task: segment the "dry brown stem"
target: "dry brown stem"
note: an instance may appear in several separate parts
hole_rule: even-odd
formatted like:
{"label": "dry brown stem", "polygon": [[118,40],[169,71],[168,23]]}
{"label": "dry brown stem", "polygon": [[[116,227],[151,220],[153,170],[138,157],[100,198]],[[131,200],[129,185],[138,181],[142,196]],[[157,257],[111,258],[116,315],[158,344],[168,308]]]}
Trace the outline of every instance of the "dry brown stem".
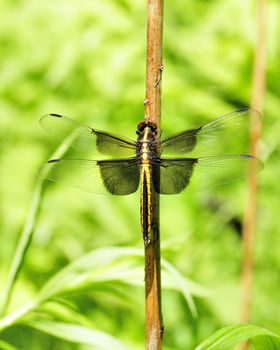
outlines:
{"label": "dry brown stem", "polygon": [[[159,195],[154,192],[152,194],[152,222],[151,243],[145,246],[145,284],[146,306],[146,350],[157,350],[162,349],[162,344],[163,328],[161,310],[161,291],[160,268],[160,242],[159,219]],[[147,50],[146,73],[146,95],[144,103],[145,109],[145,122],[149,122],[157,125],[159,131],[160,127],[161,101],[161,78],[163,66],[162,65],[162,41],[163,19],[163,0],[148,0],[147,13]]]}
{"label": "dry brown stem", "polygon": [[[243,261],[241,281],[241,322],[248,322],[250,319],[250,315],[252,292],[253,266],[253,254],[255,238],[256,222],[257,196],[257,170],[252,163],[248,176],[248,195],[245,213],[243,231],[244,246]],[[265,84],[265,0],[259,0],[258,5],[257,30],[257,42],[255,56],[253,76],[252,97],[251,106],[258,111],[262,112],[264,100]],[[260,122],[257,126],[251,129],[250,138],[250,154],[257,155],[258,142],[261,134],[262,125]],[[247,349],[248,344],[244,344],[241,348],[243,350]]]}

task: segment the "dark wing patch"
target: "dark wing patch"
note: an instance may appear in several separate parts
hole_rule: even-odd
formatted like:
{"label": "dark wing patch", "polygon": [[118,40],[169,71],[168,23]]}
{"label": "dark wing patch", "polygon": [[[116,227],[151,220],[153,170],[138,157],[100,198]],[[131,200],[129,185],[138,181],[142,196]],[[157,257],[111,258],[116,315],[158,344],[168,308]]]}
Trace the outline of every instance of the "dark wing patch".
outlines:
{"label": "dark wing patch", "polygon": [[183,153],[181,152],[188,153],[190,152],[196,147],[197,143],[197,134],[201,131],[201,126],[200,128],[187,130],[182,132],[163,139],[162,140],[160,144],[161,144],[161,152],[170,153]]}
{"label": "dark wing patch", "polygon": [[[225,155],[221,156],[214,156],[199,158],[161,159],[159,164],[160,174],[160,187],[156,179],[153,183],[156,191],[162,194],[176,194],[185,190],[189,192],[212,189],[220,185],[225,185],[237,180],[245,177],[248,171],[249,166],[254,165],[255,170],[259,171],[263,168],[263,164],[258,158],[247,155]],[[158,162],[154,165],[156,170],[158,169]],[[157,176],[157,170],[155,172]]]}
{"label": "dark wing patch", "polygon": [[49,167],[48,172],[47,179],[90,192],[101,194],[126,195],[134,192],[138,189],[140,172],[138,160],[134,158],[133,159],[105,161],[101,161],[82,159],[66,159],[50,160],[46,166]]}
{"label": "dark wing patch", "polygon": [[125,161],[119,160],[105,161],[107,160],[98,161],[97,163],[99,167],[103,182],[108,192],[114,195],[126,195],[135,192],[139,186],[140,168],[139,162],[136,159],[127,160]]}
{"label": "dark wing patch", "polygon": [[220,154],[243,153],[247,150],[249,130],[250,125],[255,125],[260,121],[261,117],[260,113],[252,109],[243,109],[223,116],[197,129],[187,130],[178,134],[159,140],[161,153],[165,154],[188,153],[188,156],[195,158],[208,155],[211,156]]}
{"label": "dark wing patch", "polygon": [[136,143],[132,140],[118,135],[105,132],[94,129],[84,124],[78,122],[68,117],[56,114],[50,114],[43,116],[40,120],[40,125],[52,136],[62,141],[69,135],[73,135],[73,139],[71,143],[71,146],[80,150],[91,152],[98,151],[103,154],[113,156],[134,156],[136,153]]}
{"label": "dark wing patch", "polygon": [[155,162],[152,167],[153,180],[153,184],[156,191],[161,194],[177,194],[181,192],[188,186],[192,176],[195,165],[197,163],[197,159],[193,159],[161,159],[159,163]]}

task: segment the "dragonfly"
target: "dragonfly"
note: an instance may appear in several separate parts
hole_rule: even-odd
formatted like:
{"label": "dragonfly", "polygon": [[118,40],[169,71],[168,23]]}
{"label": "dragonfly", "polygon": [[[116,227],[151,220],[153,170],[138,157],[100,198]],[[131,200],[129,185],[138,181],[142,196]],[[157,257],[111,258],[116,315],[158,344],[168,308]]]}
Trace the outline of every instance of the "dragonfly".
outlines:
{"label": "dragonfly", "polygon": [[[261,115],[253,109],[242,109],[222,116],[197,128],[190,129],[162,138],[156,125],[143,121],[138,124],[136,141],[116,134],[98,130],[65,116],[55,113],[44,115],[40,120],[40,125],[52,135],[60,139],[62,133],[73,135],[71,146],[76,150],[103,155],[102,159],[90,159],[93,157],[52,159],[47,162],[49,168],[47,179],[98,194],[127,195],[135,192],[140,185],[140,208],[142,233],[145,245],[149,244],[151,240],[152,210],[152,193],[170,195],[207,188],[213,185],[226,184],[246,176],[248,167],[253,164],[256,169],[261,170],[263,166],[261,161],[257,158],[244,152],[244,147],[241,142],[244,135],[248,135],[248,130],[252,119],[254,125],[261,119]],[[241,152],[231,153],[240,145]]]}

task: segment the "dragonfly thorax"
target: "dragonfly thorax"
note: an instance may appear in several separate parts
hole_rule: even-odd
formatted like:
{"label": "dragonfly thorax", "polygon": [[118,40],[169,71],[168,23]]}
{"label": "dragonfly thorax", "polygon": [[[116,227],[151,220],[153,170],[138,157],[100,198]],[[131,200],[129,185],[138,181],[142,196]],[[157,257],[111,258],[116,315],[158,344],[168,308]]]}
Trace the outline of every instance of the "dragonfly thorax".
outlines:
{"label": "dragonfly thorax", "polygon": [[155,132],[156,131],[149,126],[146,126],[141,133],[139,129],[139,136],[137,142],[137,153],[140,159],[141,164],[149,164],[151,160],[155,157],[156,153],[155,141],[156,139]]}

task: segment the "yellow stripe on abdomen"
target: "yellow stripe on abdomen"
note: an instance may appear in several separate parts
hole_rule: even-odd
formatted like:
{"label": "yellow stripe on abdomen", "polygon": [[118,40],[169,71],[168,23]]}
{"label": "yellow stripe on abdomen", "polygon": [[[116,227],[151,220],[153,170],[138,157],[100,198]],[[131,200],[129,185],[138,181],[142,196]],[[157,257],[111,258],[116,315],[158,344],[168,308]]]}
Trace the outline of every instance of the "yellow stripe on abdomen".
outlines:
{"label": "yellow stripe on abdomen", "polygon": [[141,205],[140,203],[141,209],[141,222],[142,232],[144,240],[144,243],[147,244],[150,242],[151,224],[151,177],[150,168],[148,164],[142,164],[141,167]]}

